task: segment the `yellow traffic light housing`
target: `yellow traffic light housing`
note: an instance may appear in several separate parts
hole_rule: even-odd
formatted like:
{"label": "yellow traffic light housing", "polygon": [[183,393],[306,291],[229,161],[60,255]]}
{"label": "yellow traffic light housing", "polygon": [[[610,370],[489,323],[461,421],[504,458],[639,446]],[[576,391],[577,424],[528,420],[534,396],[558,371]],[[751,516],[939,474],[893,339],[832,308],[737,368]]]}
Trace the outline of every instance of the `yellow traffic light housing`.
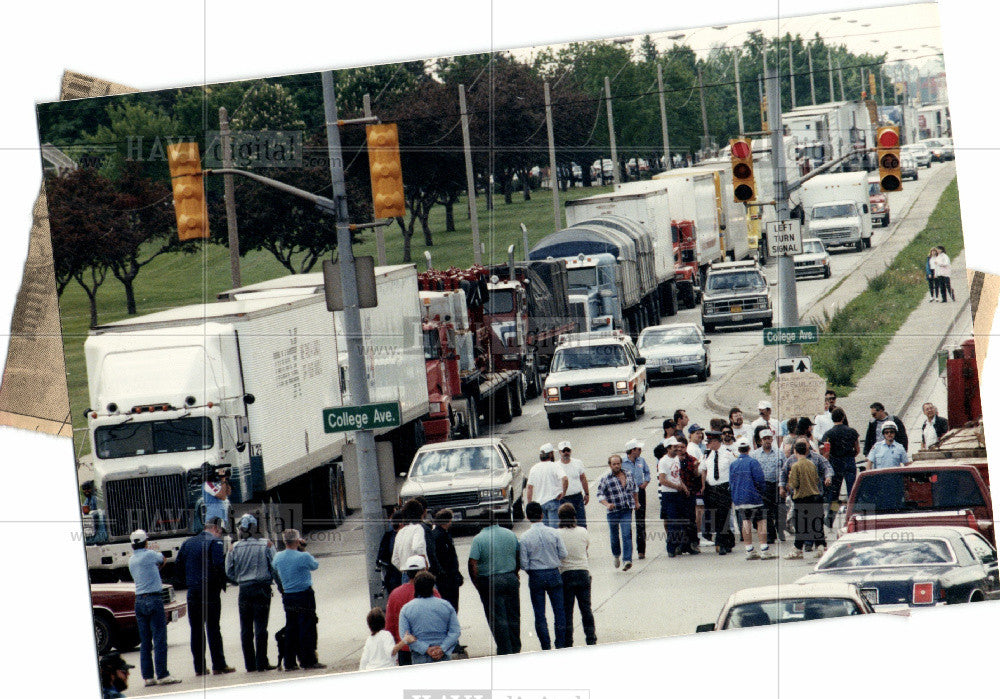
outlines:
{"label": "yellow traffic light housing", "polygon": [[750,139],[745,137],[730,139],[734,201],[738,203],[749,203],[756,200],[756,188],[753,170],[752,144]]}
{"label": "yellow traffic light housing", "polygon": [[198,143],[178,143],[167,146],[167,156],[171,176],[178,235],[181,241],[209,237],[209,224]]}
{"label": "yellow traffic light housing", "polygon": [[892,126],[885,126],[878,129],[876,139],[880,186],[881,192],[893,192],[902,190],[902,178],[900,164],[900,141],[898,127]]}
{"label": "yellow traffic light housing", "polygon": [[368,125],[366,129],[374,213],[376,219],[402,217],[405,213],[405,203],[397,124],[382,124]]}

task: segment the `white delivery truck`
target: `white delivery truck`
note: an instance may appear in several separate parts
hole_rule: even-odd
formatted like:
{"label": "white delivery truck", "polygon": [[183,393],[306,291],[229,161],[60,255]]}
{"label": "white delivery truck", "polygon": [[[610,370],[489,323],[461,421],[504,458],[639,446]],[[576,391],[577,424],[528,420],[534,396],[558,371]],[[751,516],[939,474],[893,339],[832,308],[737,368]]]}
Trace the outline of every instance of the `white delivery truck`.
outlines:
{"label": "white delivery truck", "polygon": [[808,159],[811,169],[840,158],[856,150],[857,154],[834,168],[839,171],[849,171],[864,169],[866,158],[864,149],[872,146],[874,141],[871,118],[864,102],[859,99],[799,107],[782,115],[782,122],[787,133],[796,139],[799,149],[799,157]]}
{"label": "white delivery truck", "polygon": [[800,203],[804,209],[805,227],[802,237],[816,237],[821,239],[827,248],[838,246],[852,246],[858,251],[871,246],[872,224],[869,209],[868,176],[866,171],[819,175],[805,182],[790,198],[792,204]]}
{"label": "white delivery truck", "polygon": [[[90,400],[87,416],[98,508],[86,551],[90,570],[123,575],[130,552],[129,533],[143,528],[171,563],[184,539],[200,530],[204,521],[203,483],[224,468],[232,488],[230,504],[269,501],[301,504],[303,518],[328,518],[345,502],[345,474],[339,460],[354,446],[345,442],[345,433],[327,433],[323,410],[355,404],[346,380],[346,351],[341,314],[328,312],[323,294],[314,293],[322,275],[298,275],[303,288],[284,288],[280,280],[230,292],[219,302],[185,306],[95,327],[84,344]],[[371,402],[400,402],[401,427],[376,429],[376,436],[414,450],[420,446],[420,419],[429,413],[416,272],[411,264],[376,269],[379,306],[361,311]],[[384,500],[396,470],[379,444]]]}

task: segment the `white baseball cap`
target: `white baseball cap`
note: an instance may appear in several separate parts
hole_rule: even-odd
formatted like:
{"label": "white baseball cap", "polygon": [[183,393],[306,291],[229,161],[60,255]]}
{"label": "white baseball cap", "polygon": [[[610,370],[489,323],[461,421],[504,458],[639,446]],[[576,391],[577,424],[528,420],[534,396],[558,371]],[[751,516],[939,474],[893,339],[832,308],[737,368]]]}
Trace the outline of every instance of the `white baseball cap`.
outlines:
{"label": "white baseball cap", "polygon": [[402,570],[406,572],[420,571],[425,569],[427,566],[425,559],[420,555],[413,555],[408,557]]}
{"label": "white baseball cap", "polygon": [[680,443],[675,437],[671,437],[660,442],[663,447],[669,447]]}
{"label": "white baseball cap", "polygon": [[566,440],[568,441],[563,441],[558,444],[558,449],[561,453],[563,450],[570,449],[571,451],[572,447],[570,441]]}
{"label": "white baseball cap", "polygon": [[644,443],[636,439],[631,439],[626,443],[624,448],[626,452],[639,448],[640,449],[644,447]]}
{"label": "white baseball cap", "polygon": [[881,431],[883,432],[887,429],[891,429],[898,432],[897,425],[892,421],[886,421],[882,426]]}
{"label": "white baseball cap", "polygon": [[772,405],[769,401],[761,400],[757,406],[758,411],[765,410],[772,410]]}
{"label": "white baseball cap", "polygon": [[148,540],[148,536],[146,532],[141,529],[137,529],[130,534],[130,542],[133,544],[138,544],[146,542]]}
{"label": "white baseball cap", "polygon": [[736,445],[738,449],[744,447],[749,448],[751,445],[749,441],[746,437],[741,437],[737,440]]}
{"label": "white baseball cap", "polygon": [[768,437],[772,437],[773,439],[774,434],[771,430],[767,429],[760,431],[759,436],[761,438]]}
{"label": "white baseball cap", "polygon": [[548,453],[554,453],[555,449],[551,443],[545,443],[540,447],[539,452],[543,454]]}

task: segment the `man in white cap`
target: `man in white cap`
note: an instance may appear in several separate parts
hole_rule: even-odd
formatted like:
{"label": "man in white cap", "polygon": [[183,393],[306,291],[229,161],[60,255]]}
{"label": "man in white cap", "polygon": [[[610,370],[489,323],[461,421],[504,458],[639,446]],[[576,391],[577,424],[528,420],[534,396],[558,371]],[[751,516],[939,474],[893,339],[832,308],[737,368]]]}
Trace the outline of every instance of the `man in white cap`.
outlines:
{"label": "man in white cap", "polygon": [[882,426],[883,441],[876,444],[869,452],[867,456],[867,464],[869,469],[890,468],[910,464],[912,460],[903,446],[895,440],[897,432],[897,425],[891,421],[886,421]]}
{"label": "man in white cap", "polygon": [[666,547],[668,557],[672,558],[685,549],[684,533],[681,499],[687,496],[687,488],[681,480],[678,453],[680,444],[674,436],[661,441],[661,446],[666,450],[657,463],[657,477],[660,502],[660,517],[663,521],[664,530],[667,538]]}
{"label": "man in white cap", "polygon": [[638,488],[638,505],[634,514],[636,532],[635,536],[636,550],[640,560],[645,559],[646,537],[646,489],[651,479],[651,472],[649,466],[641,454],[644,444],[635,438],[627,442],[625,446],[625,457],[622,462],[622,469],[632,477]]}
{"label": "man in white cap", "polygon": [[[761,464],[750,455],[750,442],[745,436],[737,439],[738,458],[730,464],[729,470],[730,488],[733,506],[739,516],[742,536],[745,546],[747,560],[775,558],[766,541],[767,534],[763,495],[766,484]],[[754,549],[752,534],[756,527],[761,550],[759,554]]]}
{"label": "man in white cap", "polygon": [[569,480],[561,463],[556,462],[554,454],[555,450],[551,443],[546,443],[539,448],[539,462],[534,465],[529,473],[524,503],[537,502],[543,507],[543,518],[545,525],[554,528],[558,528],[558,509],[569,487]]}
{"label": "man in white cap", "polygon": [[273,578],[271,565],[274,557],[274,549],[271,541],[260,536],[257,519],[251,514],[247,513],[240,518],[237,528],[239,539],[226,555],[225,568],[227,578],[239,586],[238,605],[242,648],[246,672],[266,671],[274,669],[267,658],[268,621],[271,603]]}
{"label": "man in white cap", "polygon": [[175,684],[181,681],[170,675],[167,666],[167,642],[166,619],[162,594],[163,588],[160,570],[165,560],[163,554],[151,548],[145,530],[137,529],[131,533],[130,540],[133,550],[128,562],[129,571],[135,583],[135,613],[140,644],[140,668],[147,687],[159,684]]}
{"label": "man in white cap", "polygon": [[572,504],[576,514],[577,525],[586,528],[586,515],[584,507],[589,503],[589,483],[584,472],[582,461],[572,457],[572,444],[567,440],[559,443],[558,448],[560,455],[560,464],[563,468],[568,480],[568,488],[562,502]]}
{"label": "man in white cap", "polygon": [[761,427],[771,431],[775,446],[780,446],[780,427],[778,421],[772,418],[772,404],[766,400],[762,400],[756,405],[760,416],[751,423],[750,430],[751,437],[756,434],[757,429]]}

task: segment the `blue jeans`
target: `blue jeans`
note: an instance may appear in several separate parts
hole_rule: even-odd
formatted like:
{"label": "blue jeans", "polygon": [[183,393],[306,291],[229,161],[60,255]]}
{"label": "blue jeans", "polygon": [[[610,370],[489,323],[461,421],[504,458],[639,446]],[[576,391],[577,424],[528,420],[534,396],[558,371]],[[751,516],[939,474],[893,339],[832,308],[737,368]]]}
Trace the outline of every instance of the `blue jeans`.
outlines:
{"label": "blue jeans", "polygon": [[566,647],[566,620],[565,615],[562,578],[558,569],[528,570],[529,592],[534,614],[536,632],[543,650],[548,650],[552,647],[547,624],[545,605],[545,598],[547,593],[553,610],[555,633],[555,645],[557,649]]}
{"label": "blue jeans", "polygon": [[557,498],[548,501],[542,504],[543,514],[543,521],[545,525],[554,528],[558,528],[558,509],[563,501]]}
{"label": "blue jeans", "polygon": [[135,610],[140,642],[140,666],[142,677],[147,680],[154,678],[154,656],[155,658],[155,677],[161,679],[169,674],[167,667],[167,646],[166,619],[163,600],[159,593],[136,595]]}
{"label": "blue jeans", "polygon": [[631,529],[632,511],[629,507],[607,512],[607,519],[609,526],[611,547],[613,556],[617,557],[621,556],[625,562],[631,562],[633,553],[632,546],[632,534]]}
{"label": "blue jeans", "polygon": [[577,525],[586,529],[586,517],[583,492],[572,495],[567,495],[562,500],[563,503],[568,503],[573,505],[576,512]]}

